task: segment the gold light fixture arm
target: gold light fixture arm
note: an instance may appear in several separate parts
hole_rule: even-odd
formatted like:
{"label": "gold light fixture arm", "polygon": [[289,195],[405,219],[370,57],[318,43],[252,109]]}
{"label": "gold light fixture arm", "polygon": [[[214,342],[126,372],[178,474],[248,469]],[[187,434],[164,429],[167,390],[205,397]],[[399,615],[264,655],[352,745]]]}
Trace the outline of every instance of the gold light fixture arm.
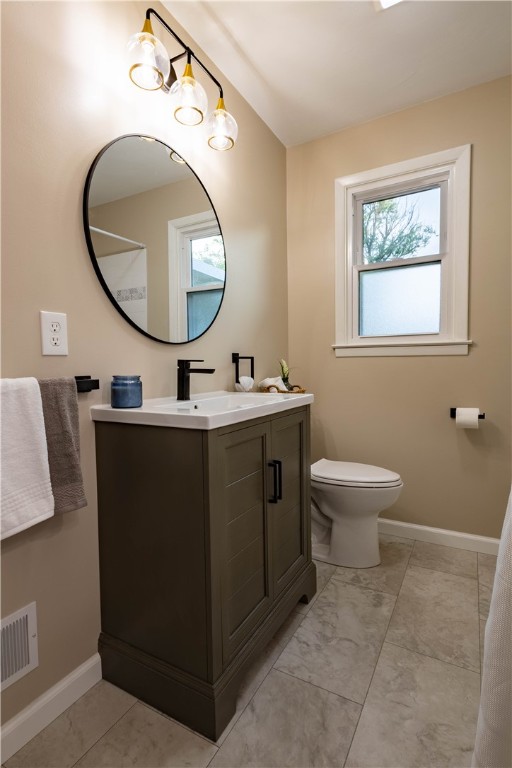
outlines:
{"label": "gold light fixture arm", "polygon": [[154,34],[150,18],[146,17],[142,30],[143,34],[144,33],[150,34],[154,36]]}

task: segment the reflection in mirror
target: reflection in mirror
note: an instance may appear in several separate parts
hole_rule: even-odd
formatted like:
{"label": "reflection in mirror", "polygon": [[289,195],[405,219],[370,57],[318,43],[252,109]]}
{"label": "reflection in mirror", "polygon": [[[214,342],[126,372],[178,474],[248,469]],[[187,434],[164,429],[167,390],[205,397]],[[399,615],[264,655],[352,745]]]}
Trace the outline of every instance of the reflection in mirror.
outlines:
{"label": "reflection in mirror", "polygon": [[105,147],[96,158],[87,177],[84,196],[84,222],[86,239],[95,270],[110,300],[127,320],[142,333],[162,342],[183,343],[198,338],[210,327],[219,311],[224,293],[226,268],[224,246],[220,225],[208,194],[191,168],[165,143],[150,137],[130,135],[118,138]]}

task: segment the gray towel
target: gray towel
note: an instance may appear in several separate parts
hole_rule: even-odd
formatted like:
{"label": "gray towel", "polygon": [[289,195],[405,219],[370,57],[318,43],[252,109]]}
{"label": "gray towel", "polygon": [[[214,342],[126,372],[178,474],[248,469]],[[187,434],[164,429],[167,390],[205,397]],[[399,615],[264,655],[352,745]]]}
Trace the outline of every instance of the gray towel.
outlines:
{"label": "gray towel", "polygon": [[75,378],[39,379],[47,443],[51,485],[55,501],[54,515],[75,510],[88,505],[85,497],[80,462],[80,446],[77,391]]}

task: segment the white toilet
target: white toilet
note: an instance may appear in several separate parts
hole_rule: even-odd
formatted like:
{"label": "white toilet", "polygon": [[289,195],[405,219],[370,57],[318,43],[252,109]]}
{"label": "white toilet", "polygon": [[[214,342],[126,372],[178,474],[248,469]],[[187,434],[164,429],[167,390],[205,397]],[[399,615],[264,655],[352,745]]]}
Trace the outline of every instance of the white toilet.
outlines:
{"label": "white toilet", "polygon": [[364,568],[375,566],[380,563],[377,523],[379,513],[393,504],[399,496],[404,485],[399,475],[386,469],[363,464],[321,459],[311,466],[311,486],[312,502],[311,507],[313,558],[344,567]]}

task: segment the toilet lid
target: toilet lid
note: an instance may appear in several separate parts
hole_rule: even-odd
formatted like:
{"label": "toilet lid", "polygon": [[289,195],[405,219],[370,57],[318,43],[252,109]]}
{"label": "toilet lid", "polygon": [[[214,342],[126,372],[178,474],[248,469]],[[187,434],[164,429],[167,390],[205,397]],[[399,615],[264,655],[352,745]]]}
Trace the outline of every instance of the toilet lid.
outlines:
{"label": "toilet lid", "polygon": [[389,470],[375,466],[357,463],[337,461],[333,461],[325,459],[321,459],[311,466],[311,475],[312,479],[317,479],[321,481],[334,484],[356,486],[385,487],[397,486],[401,484],[401,479],[398,474]]}

